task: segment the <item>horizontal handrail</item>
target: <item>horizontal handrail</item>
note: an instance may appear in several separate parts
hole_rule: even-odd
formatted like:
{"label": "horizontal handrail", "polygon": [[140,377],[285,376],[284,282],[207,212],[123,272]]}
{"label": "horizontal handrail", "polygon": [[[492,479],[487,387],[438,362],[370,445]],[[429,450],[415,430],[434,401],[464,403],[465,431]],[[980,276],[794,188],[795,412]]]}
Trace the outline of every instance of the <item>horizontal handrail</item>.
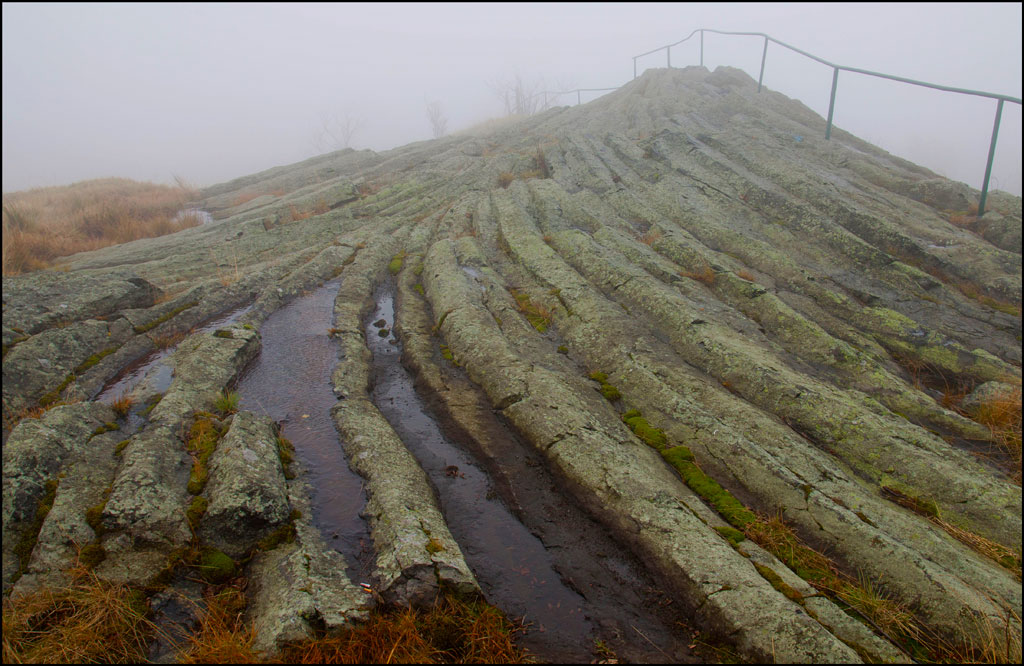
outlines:
{"label": "horizontal handrail", "polygon": [[859,68],[836,64],[760,32],[747,32],[721,31],[713,29],[701,28],[695,30],[685,38],[675,43],[660,47],[633,57],[634,61],[638,58],[684,43],[698,33],[708,32],[725,35],[750,36],[758,36],[827,66],[844,71],[848,71],[940,90],[1004,100],[1018,104],[1022,104],[1021,98],[995,93],[967,89],[925,82],[909,78],[892,75]]}
{"label": "horizontal handrail", "polygon": [[664,50],[666,51],[667,66],[671,68],[671,48],[687,41],[699,33],[700,37],[700,65],[703,66],[703,44],[705,32],[725,35],[748,36],[756,36],[764,39],[764,44],[758,86],[759,94],[762,87],[768,44],[771,42],[832,68],[833,73],[829,108],[826,126],[825,139],[830,141],[839,71],[846,71],[938,90],[988,98],[998,100],[990,144],[987,164],[978,207],[978,217],[983,216],[1004,101],[1022,105],[1022,99],[1012,96],[931,83],[859,68],[836,64],[760,32],[743,32],[698,28],[681,40],[638,55],[633,56],[634,78],[637,78],[637,59]]}

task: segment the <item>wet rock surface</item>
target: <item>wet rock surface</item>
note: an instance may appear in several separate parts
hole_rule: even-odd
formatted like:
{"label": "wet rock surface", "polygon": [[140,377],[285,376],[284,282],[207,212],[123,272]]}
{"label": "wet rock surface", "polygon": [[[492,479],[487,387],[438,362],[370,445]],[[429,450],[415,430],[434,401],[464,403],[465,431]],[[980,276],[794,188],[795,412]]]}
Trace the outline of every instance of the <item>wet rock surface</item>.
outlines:
{"label": "wet rock surface", "polygon": [[[1021,489],[999,460],[976,459],[993,444],[984,409],[1021,389],[1021,199],[994,191],[984,218],[964,222],[979,194],[835,129],[826,143],[823,120],[798,102],[765,90],[737,69],[654,70],[592,103],[381,153],[345,150],[207,188],[203,205],[216,219],[198,228],[69,257],[62,268],[4,280],[4,590],[55,583],[88,545],[98,575],[143,586],[167,579],[184,550],[213,547],[242,562],[259,649],[272,653],[285,642],[357,621],[376,603],[429,603],[441,588],[484,596],[510,613],[528,615],[540,597],[486,554],[503,538],[533,545],[582,619],[565,620],[561,652],[557,619],[527,639],[542,659],[576,661],[600,658],[595,640],[629,661],[694,661],[692,631],[704,631],[749,660],[902,662],[909,658],[883,631],[853,618],[784,554],[754,545],[748,520],[780,516],[804,543],[828,554],[837,569],[903,603],[936,635],[982,645],[991,627],[1018,652],[1021,608],[1019,571],[964,544],[980,536],[1020,557]],[[218,400],[257,358],[269,367],[249,375],[266,384],[231,418]],[[218,424],[202,489],[190,482],[198,464],[190,433],[202,418]],[[308,298],[330,309],[298,334],[276,330],[313,320],[274,317]],[[293,464],[276,439],[308,419],[331,431],[318,438],[297,437]],[[114,385],[138,400],[126,418],[112,412]],[[324,491],[341,472],[366,491]],[[507,529],[480,509],[494,504],[516,525]],[[154,369],[135,385],[124,382],[134,363]],[[356,524],[320,533],[327,514]],[[196,329],[227,311],[239,318],[205,331]],[[383,285],[395,296],[393,312],[378,311]],[[321,392],[302,410],[303,385]],[[959,404],[941,382],[968,396]],[[743,509],[723,509],[723,492]]]}

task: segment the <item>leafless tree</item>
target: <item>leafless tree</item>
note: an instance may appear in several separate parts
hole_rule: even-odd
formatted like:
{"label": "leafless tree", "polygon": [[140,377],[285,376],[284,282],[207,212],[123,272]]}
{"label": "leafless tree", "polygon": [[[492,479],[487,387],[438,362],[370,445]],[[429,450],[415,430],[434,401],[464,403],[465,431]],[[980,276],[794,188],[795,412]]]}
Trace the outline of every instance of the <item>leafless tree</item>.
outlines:
{"label": "leafless tree", "polygon": [[434,138],[439,138],[445,135],[447,131],[447,119],[443,114],[439,101],[434,101],[427,104],[426,111],[428,119],[431,125]]}
{"label": "leafless tree", "polygon": [[512,80],[504,80],[491,84],[491,87],[503,102],[505,114],[509,116],[516,115],[532,115],[549,107],[544,98],[544,80],[526,81],[518,72]]}
{"label": "leafless tree", "polygon": [[321,128],[313,134],[313,148],[319,153],[347,148],[351,148],[354,138],[364,123],[361,118],[356,117],[351,111],[347,110],[343,112],[325,112],[321,114]]}

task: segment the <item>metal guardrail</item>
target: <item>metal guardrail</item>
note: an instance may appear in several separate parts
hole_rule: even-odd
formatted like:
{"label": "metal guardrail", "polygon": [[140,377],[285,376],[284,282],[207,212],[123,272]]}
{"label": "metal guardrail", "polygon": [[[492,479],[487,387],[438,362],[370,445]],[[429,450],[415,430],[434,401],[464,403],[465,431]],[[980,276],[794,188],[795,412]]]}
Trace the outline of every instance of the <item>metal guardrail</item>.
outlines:
{"label": "metal guardrail", "polygon": [[768,45],[771,42],[825,65],[833,68],[833,75],[825,138],[830,141],[839,71],[847,71],[944,91],[990,98],[998,100],[986,167],[977,214],[980,218],[984,212],[994,155],[1004,102],[1009,102],[1021,105],[1022,100],[1011,96],[929,83],[907,78],[836,64],[780,41],[764,33],[756,32],[733,32],[702,28],[693,31],[685,38],[675,43],[660,47],[633,57],[634,71],[634,79],[637,78],[637,59],[664,50],[666,51],[667,66],[671,68],[671,48],[687,41],[699,33],[700,37],[700,63],[703,67],[704,32],[726,35],[755,36],[764,38],[764,44],[757,91],[761,91]]}
{"label": "metal guardrail", "polygon": [[581,92],[601,92],[618,90],[618,86],[611,88],[601,88],[597,89],[593,88],[576,89],[567,91],[542,91],[544,102],[544,108],[547,108],[548,104],[548,95],[558,96],[568,94],[575,92],[577,95],[577,105],[581,104]]}

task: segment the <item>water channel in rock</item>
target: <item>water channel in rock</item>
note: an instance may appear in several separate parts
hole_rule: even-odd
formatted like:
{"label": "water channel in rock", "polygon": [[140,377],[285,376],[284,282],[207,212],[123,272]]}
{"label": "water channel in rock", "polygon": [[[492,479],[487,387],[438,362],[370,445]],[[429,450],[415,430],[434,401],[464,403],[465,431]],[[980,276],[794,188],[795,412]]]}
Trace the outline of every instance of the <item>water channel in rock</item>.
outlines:
{"label": "water channel in rock", "polygon": [[262,349],[260,355],[243,372],[235,388],[240,396],[240,408],[269,416],[281,425],[282,435],[292,442],[312,490],[313,521],[329,544],[346,558],[352,580],[365,580],[372,561],[372,544],[366,522],[359,516],[367,502],[361,478],[350,469],[330,413],[337,400],[331,388],[331,375],[339,359],[339,345],[327,332],[333,325],[333,305],[341,280],[332,280],[305,296],[300,296],[271,314],[261,326]]}
{"label": "water channel in rock", "polygon": [[[401,346],[394,336],[394,282],[390,279],[375,291],[376,308],[364,325],[366,341],[373,354],[373,401],[419,462],[436,489],[444,517],[488,599],[511,616],[525,618],[529,626],[522,645],[544,661],[586,663],[601,654],[598,645],[608,642],[630,661],[692,662],[694,657],[685,645],[684,631],[661,613],[644,607],[662,602],[658,595],[649,593],[653,583],[601,528],[553,488],[553,480],[520,441],[494,418],[488,431],[516,461],[507,466],[501,461],[489,460],[482,464],[463,446],[456,443],[415,388],[413,376],[400,364]],[[534,524],[524,525],[503,500],[502,487],[512,485],[518,514],[527,506],[536,523],[547,523],[550,529]],[[537,534],[558,532],[545,542]]]}

